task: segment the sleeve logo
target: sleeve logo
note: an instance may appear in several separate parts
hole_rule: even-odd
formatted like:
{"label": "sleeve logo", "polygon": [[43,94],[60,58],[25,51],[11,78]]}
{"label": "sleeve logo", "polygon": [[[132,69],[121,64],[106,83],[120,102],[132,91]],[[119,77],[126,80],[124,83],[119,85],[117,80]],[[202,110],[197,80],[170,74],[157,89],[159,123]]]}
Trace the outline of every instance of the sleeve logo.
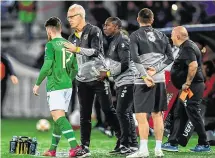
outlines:
{"label": "sleeve logo", "polygon": [[88,34],[85,34],[84,36],[84,40],[86,40],[88,38]]}

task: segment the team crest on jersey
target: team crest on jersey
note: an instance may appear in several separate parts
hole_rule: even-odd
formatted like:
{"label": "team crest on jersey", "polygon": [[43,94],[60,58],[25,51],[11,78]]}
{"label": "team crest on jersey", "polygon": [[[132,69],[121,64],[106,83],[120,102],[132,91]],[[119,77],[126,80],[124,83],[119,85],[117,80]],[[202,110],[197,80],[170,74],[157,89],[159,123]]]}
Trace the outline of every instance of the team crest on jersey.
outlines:
{"label": "team crest on jersey", "polygon": [[76,45],[76,38],[73,42],[74,45]]}
{"label": "team crest on jersey", "polygon": [[124,42],[123,44],[122,42],[121,47],[124,48],[125,46]]}
{"label": "team crest on jersey", "polygon": [[86,40],[88,38],[88,34],[85,34],[84,36],[84,40]]}

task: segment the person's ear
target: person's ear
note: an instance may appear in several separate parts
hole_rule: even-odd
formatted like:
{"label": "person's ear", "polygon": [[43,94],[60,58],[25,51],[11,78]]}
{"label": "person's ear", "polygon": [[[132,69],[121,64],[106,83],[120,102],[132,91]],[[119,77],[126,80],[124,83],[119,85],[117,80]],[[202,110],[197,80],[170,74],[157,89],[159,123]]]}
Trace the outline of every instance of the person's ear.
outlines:
{"label": "person's ear", "polygon": [[138,16],[137,18],[137,22],[140,23],[140,20]]}
{"label": "person's ear", "polygon": [[151,20],[151,25],[152,25],[154,21],[154,16]]}
{"label": "person's ear", "polygon": [[180,35],[176,35],[177,40],[180,40]]}
{"label": "person's ear", "polygon": [[117,25],[115,25],[115,30],[118,30],[119,28],[119,26]]}
{"label": "person's ear", "polygon": [[47,34],[50,35],[51,31],[50,32],[50,27],[47,27]]}

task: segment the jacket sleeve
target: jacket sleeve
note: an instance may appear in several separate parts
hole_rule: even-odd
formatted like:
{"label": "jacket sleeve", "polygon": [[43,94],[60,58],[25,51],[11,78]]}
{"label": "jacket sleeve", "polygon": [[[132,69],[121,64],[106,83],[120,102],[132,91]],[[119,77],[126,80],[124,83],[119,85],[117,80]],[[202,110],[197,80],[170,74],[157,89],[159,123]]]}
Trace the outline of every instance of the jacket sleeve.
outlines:
{"label": "jacket sleeve", "polygon": [[5,66],[8,71],[9,72],[5,72],[8,73],[11,77],[11,75],[15,75],[15,72],[14,71],[11,63],[8,59],[4,54],[1,54],[1,59]]}
{"label": "jacket sleeve", "polygon": [[119,58],[120,61],[119,62],[120,64],[116,67],[112,67],[110,70],[110,72],[111,76],[115,76],[126,71],[129,67],[130,59],[130,55],[129,44],[129,42],[130,44],[129,39],[125,39],[123,38],[118,44],[117,49],[117,51]]}
{"label": "jacket sleeve", "polygon": [[157,73],[163,70],[164,69],[174,61],[172,50],[171,45],[170,45],[168,37],[164,35],[164,36],[166,43],[166,47],[164,56],[164,60],[163,60],[157,64],[156,64],[154,68],[156,69],[156,73]]}
{"label": "jacket sleeve", "polygon": [[90,56],[98,56],[100,52],[103,52],[103,38],[101,30],[97,27],[93,27],[91,31],[90,32],[88,39],[90,43],[90,48],[86,48],[80,47],[80,49],[79,53],[83,55]]}
{"label": "jacket sleeve", "polygon": [[135,66],[140,74],[142,78],[142,76],[144,76],[148,75],[146,70],[142,64],[141,63],[140,56],[138,48],[138,44],[137,37],[133,34],[131,34],[130,39],[130,45],[131,57],[135,65]]}

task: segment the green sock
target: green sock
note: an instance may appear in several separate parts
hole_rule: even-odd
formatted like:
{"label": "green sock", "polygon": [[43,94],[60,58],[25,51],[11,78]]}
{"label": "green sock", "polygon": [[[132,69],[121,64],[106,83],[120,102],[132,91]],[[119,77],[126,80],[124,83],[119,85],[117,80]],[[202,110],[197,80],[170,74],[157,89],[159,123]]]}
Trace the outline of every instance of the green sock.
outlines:
{"label": "green sock", "polygon": [[62,117],[61,117],[57,120],[56,121],[57,125],[58,125],[62,132],[62,133],[68,141],[70,145],[71,148],[75,148],[78,144],[75,138],[75,135],[70,123],[69,122],[65,116]]}
{"label": "green sock", "polygon": [[58,144],[60,140],[62,133],[59,127],[56,123],[56,122],[53,123],[53,127],[52,140],[51,145],[49,150],[52,150],[50,151],[55,150],[56,150]]}

